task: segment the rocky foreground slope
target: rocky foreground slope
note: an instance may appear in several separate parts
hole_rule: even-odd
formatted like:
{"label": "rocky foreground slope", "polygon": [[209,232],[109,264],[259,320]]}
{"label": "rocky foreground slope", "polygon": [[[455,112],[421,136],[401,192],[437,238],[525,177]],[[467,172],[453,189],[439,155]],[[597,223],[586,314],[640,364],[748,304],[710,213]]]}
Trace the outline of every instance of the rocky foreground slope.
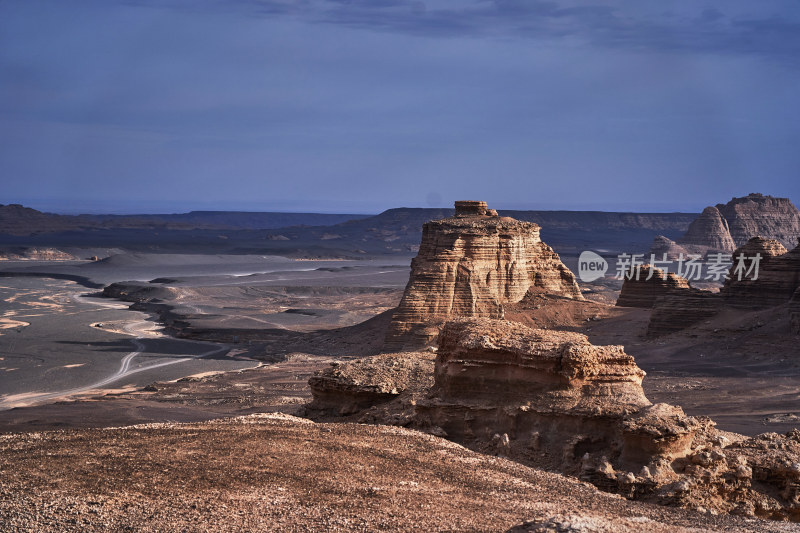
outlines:
{"label": "rocky foreground slope", "polygon": [[699,531],[792,532],[791,525],[653,506],[602,493],[590,485],[504,459],[476,453],[444,439],[401,428],[348,424],[320,424],[284,415],[257,415],[196,424],[152,424],[133,427],[20,434],[0,436],[0,531],[72,532],[115,531],[274,531],[278,532],[473,531],[574,531],[608,533],[648,531],[662,533]]}
{"label": "rocky foreground slope", "polygon": [[[570,473],[607,491],[619,493],[629,498],[722,513],[800,522],[800,431],[749,437],[717,430],[710,418],[686,416],[680,407],[664,404],[650,405],[641,388],[643,373],[620,346],[592,346],[583,334],[533,329],[509,321],[475,318],[447,322],[440,336],[432,386],[423,380],[408,380],[406,370],[392,386],[392,368],[406,368],[377,358],[358,361],[361,383],[355,388],[350,378],[350,395],[360,387],[368,391],[376,386],[367,376],[378,374],[385,390],[391,388],[394,393],[347,411],[353,420],[404,425],[446,437],[480,451],[502,455],[528,464]],[[347,397],[346,387],[334,386],[340,376],[349,374],[338,367],[323,372],[311,383],[316,402],[330,400],[324,392],[331,387],[342,397]],[[380,372],[363,372],[370,364],[380,368]],[[309,405],[312,416],[316,405]]]}
{"label": "rocky foreground slope", "polygon": [[391,351],[424,347],[434,340],[442,323],[452,317],[482,317],[501,318],[504,314],[504,305],[519,302],[532,290],[582,300],[580,290],[571,271],[562,263],[558,255],[539,238],[539,225],[499,216],[483,202],[456,202],[456,214],[452,217],[424,224],[419,254],[412,260],[410,278],[402,300],[395,313],[386,339],[386,350]]}

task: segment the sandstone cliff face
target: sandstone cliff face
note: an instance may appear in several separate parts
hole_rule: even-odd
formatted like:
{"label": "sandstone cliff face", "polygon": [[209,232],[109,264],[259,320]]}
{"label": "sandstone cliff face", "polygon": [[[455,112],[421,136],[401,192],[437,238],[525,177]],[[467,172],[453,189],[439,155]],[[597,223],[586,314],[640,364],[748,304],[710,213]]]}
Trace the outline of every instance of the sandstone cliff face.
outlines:
{"label": "sandstone cliff face", "polygon": [[647,331],[645,336],[656,337],[682,330],[718,313],[721,307],[719,295],[691,287],[688,280],[673,273],[665,273],[660,269],[647,264],[631,271],[624,281],[616,305],[627,307],[653,308]]}
{"label": "sandstone cliff face", "polygon": [[[788,304],[800,287],[800,245],[788,253],[778,240],[755,237],[732,253],[733,262],[726,281],[718,294],[695,289],[683,284],[666,283],[663,276],[653,275],[650,281],[641,281],[625,280],[617,304],[621,306],[646,307],[653,308],[647,331],[647,337],[656,337],[676,332],[692,326],[715,315],[727,307],[752,310],[768,308]],[[761,256],[756,280],[752,260],[757,254]],[[738,270],[740,256],[746,257],[740,279]],[[790,303],[789,308],[793,321],[796,313],[793,309],[799,304]]]}
{"label": "sandstone cliff face", "polygon": [[745,197],[732,199],[729,203],[706,208],[700,216],[692,223],[684,236],[676,241],[691,253],[725,252],[729,253],[739,246],[743,246],[748,240],[759,236],[770,239],[775,239],[786,247],[793,247],[800,236],[800,212],[788,198],[777,198],[754,193]]}
{"label": "sandstone cliff face", "polygon": [[[771,307],[787,303],[800,285],[800,245],[789,253],[780,242],[757,237],[752,239],[733,253],[734,265],[729,273],[729,277],[721,291],[726,304],[737,308],[756,309]],[[735,270],[740,254],[747,258],[755,258],[757,253],[761,256],[757,279],[752,279],[753,274],[749,276],[744,273],[740,281]],[[744,265],[749,269],[752,265],[752,261],[747,261]]]}
{"label": "sandstone cliff face", "polygon": [[648,265],[643,265],[637,267],[626,275],[616,305],[618,306],[631,307],[652,308],[657,299],[668,294],[681,293],[687,293],[691,290],[688,280],[673,273],[666,273],[661,269]]}
{"label": "sandstone cliff face", "polygon": [[759,236],[777,240],[786,247],[793,247],[800,236],[800,212],[788,198],[777,198],[754,193],[742,198],[735,198],[726,204],[717,206],[721,213],[728,222],[731,235],[736,246],[742,246],[751,238]]}
{"label": "sandstone cliff face", "polygon": [[415,349],[431,343],[443,322],[452,317],[503,317],[503,304],[520,302],[531,288],[575,299],[583,299],[574,276],[551,248],[540,240],[538,225],[496,215],[482,202],[457,202],[455,217],[425,223],[418,255],[412,261],[410,279],[401,302],[394,315],[386,340],[387,350]]}
{"label": "sandstone cliff face", "polygon": [[709,419],[686,416],[680,407],[664,404],[651,405],[642,392],[641,383],[644,374],[619,346],[592,346],[582,334],[531,329],[511,322],[488,319],[463,319],[449,322],[443,327],[436,361],[435,384],[428,399],[417,403],[417,424],[436,426],[451,438],[482,449],[526,461],[533,457],[550,457],[550,465],[571,472],[605,490],[653,502],[778,519],[800,520],[800,430],[785,435],[767,434],[752,438],[717,432]]}
{"label": "sandstone cliff face", "polygon": [[474,318],[449,321],[444,327],[439,342],[439,354],[436,360],[434,395],[443,401],[464,403],[499,402],[523,403],[535,400],[538,407],[548,410],[566,410],[594,413],[599,409],[608,414],[620,415],[650,404],[644,396],[641,384],[644,374],[620,346],[592,346],[584,335],[578,333],[535,329],[507,321]]}
{"label": "sandstone cliff face", "polygon": [[718,208],[713,206],[705,208],[701,214],[689,227],[686,234],[678,241],[680,244],[706,247],[710,251],[728,252],[732,251],[735,247],[734,241],[731,235],[728,223],[722,215]]}
{"label": "sandstone cliff face", "polygon": [[[417,424],[438,428],[451,439],[468,443],[483,443],[507,448],[509,454],[544,453],[554,465],[565,469],[577,468],[584,454],[599,450],[610,456],[619,456],[624,446],[623,423],[625,418],[650,405],[640,385],[644,374],[620,346],[592,346],[582,334],[528,328],[520,324],[495,319],[474,318],[450,321],[443,327],[436,361],[435,384],[428,399],[417,404]],[[658,442],[651,442],[653,448],[659,448]]]}

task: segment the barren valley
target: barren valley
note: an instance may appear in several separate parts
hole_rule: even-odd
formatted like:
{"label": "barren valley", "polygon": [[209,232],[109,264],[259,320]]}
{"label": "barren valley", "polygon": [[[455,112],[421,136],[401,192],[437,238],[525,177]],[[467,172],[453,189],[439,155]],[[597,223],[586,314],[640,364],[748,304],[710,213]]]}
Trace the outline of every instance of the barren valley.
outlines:
{"label": "barren valley", "polygon": [[[314,259],[259,255],[157,254],[119,250],[96,260],[76,260],[74,256],[8,260],[0,266],[3,322],[0,331],[0,516],[6,530],[152,530],[193,528],[198,523],[215,530],[265,529],[287,531],[326,530],[592,531],[685,530],[789,531],[795,526],[765,519],[796,520],[791,474],[731,484],[737,460],[754,472],[766,468],[741,450],[775,440],[781,461],[794,461],[793,429],[800,425],[800,366],[790,298],[780,305],[742,309],[719,307],[696,319],[668,322],[670,333],[653,335],[653,324],[663,320],[665,302],[681,302],[682,293],[657,276],[643,285],[615,279],[612,272],[590,283],[575,279],[579,259],[569,247],[560,255],[539,240],[537,225],[469,207],[460,214],[426,226],[417,258],[405,253],[355,260],[336,257]],[[467,377],[487,364],[477,345],[503,359],[506,349],[520,357],[566,341],[571,350],[623,350],[636,370],[586,370],[586,383],[603,382],[570,408],[560,400],[548,406],[579,426],[549,425],[550,416],[507,424],[493,409],[531,413],[548,393],[532,393],[535,374],[515,384],[526,371],[510,363],[503,372]],[[685,424],[694,440],[683,449],[654,447],[635,469],[627,436],[638,417],[655,417],[650,424]],[[464,326],[486,332],[439,339],[441,327],[458,327],[448,321],[480,317],[497,321]],[[719,495],[705,500],[691,488],[675,497],[677,483],[708,483]],[[520,242],[512,257],[494,243],[498,232]],[[710,468],[701,454],[727,454],[729,464]],[[717,286],[710,293],[722,301],[736,289]],[[599,365],[621,365],[619,355],[601,355]],[[611,418],[596,427],[587,412]],[[446,371],[447,364],[465,365],[461,371]],[[711,478],[697,477],[700,463]],[[621,382],[638,384],[622,393]],[[677,414],[663,415],[665,404]]]}

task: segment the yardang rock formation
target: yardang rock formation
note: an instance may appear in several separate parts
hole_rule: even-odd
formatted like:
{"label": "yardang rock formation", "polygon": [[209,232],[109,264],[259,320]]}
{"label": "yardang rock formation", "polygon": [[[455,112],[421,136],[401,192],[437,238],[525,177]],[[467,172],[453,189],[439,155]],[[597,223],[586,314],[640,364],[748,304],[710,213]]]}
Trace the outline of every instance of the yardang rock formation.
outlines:
{"label": "yardang rock formation", "polygon": [[[687,280],[671,273],[667,275],[659,269],[646,265],[640,267],[640,276],[625,279],[617,302],[617,306],[653,308],[647,332],[647,337],[656,337],[685,329],[717,314],[725,307],[747,310],[765,309],[788,304],[790,317],[796,332],[798,328],[798,292],[800,288],[800,240],[795,248],[787,252],[782,243],[776,240],[754,237],[732,253],[733,261],[726,280],[719,293],[696,289],[690,286]],[[738,273],[739,257],[744,257],[744,270]],[[757,273],[753,264],[755,256],[760,256]]]}
{"label": "yardang rock formation", "polygon": [[[800,432],[795,430],[784,435],[769,433],[750,438],[717,430],[709,418],[687,416],[680,407],[661,403],[651,405],[641,387],[644,374],[620,346],[593,346],[583,334],[534,329],[505,320],[471,318],[451,320],[442,327],[433,380],[419,380],[413,398],[407,391],[386,403],[386,398],[373,398],[375,403],[354,405],[352,399],[364,400],[379,384],[410,383],[409,365],[396,361],[387,365],[386,355],[341,365],[349,368],[330,368],[317,377],[313,391],[315,402],[332,400],[323,389],[333,387],[346,414],[367,422],[414,427],[459,442],[470,448],[577,476],[604,490],[655,503],[782,520],[800,521]],[[370,369],[365,383],[358,385],[348,376],[361,367]],[[394,354],[396,358],[416,357],[412,354]]]}
{"label": "yardang rock formation", "polygon": [[650,251],[660,257],[661,253],[668,252],[670,256],[677,256],[679,252],[685,252],[703,255],[716,252],[731,253],[755,237],[778,240],[786,248],[792,248],[800,237],[800,210],[787,198],[778,198],[757,193],[752,193],[746,197],[734,198],[728,203],[707,207],[698,218],[693,221],[684,236],[675,242],[662,236],[656,238]]}
{"label": "yardang rock formation", "polygon": [[441,326],[446,320],[456,317],[479,317],[500,318],[504,316],[503,304],[520,302],[532,290],[575,299],[583,299],[574,276],[551,248],[541,241],[537,224],[499,216],[481,201],[456,201],[454,217],[424,223],[422,239],[418,255],[412,261],[410,278],[401,302],[394,314],[386,339],[386,350],[417,349],[430,344],[438,334]]}

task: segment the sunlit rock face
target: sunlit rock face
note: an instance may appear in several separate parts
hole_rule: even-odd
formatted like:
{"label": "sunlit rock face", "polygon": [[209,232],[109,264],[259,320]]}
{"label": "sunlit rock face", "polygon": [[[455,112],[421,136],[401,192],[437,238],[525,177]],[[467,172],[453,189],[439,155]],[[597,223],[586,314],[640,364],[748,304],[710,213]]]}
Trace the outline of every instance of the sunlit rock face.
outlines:
{"label": "sunlit rock face", "polygon": [[594,346],[582,334],[531,328],[510,321],[480,318],[449,320],[442,330],[435,364],[434,385],[428,397],[417,404],[417,422],[424,427],[437,427],[451,439],[473,445],[490,445],[494,435],[508,436],[508,454],[545,453],[558,468],[569,470],[578,467],[586,454],[621,460],[641,467],[656,457],[674,459],[688,454],[697,423],[678,408],[663,406],[653,410],[642,389],[643,372],[621,346]]}
{"label": "sunlit rock face", "polygon": [[453,320],[446,324],[440,337],[435,370],[434,396],[442,401],[466,404],[503,403],[525,404],[542,411],[619,416],[651,404],[644,395],[641,385],[644,374],[621,346],[594,346],[583,334],[556,330],[534,329],[511,321],[473,318]]}
{"label": "sunlit rock face", "polygon": [[531,289],[575,299],[582,299],[575,277],[551,248],[541,241],[537,224],[499,216],[483,202],[456,202],[456,214],[452,217],[424,224],[419,254],[412,261],[410,279],[401,302],[394,315],[386,340],[386,350],[414,349],[431,344],[446,319],[457,317],[479,317],[502,318],[504,304],[520,302]]}

